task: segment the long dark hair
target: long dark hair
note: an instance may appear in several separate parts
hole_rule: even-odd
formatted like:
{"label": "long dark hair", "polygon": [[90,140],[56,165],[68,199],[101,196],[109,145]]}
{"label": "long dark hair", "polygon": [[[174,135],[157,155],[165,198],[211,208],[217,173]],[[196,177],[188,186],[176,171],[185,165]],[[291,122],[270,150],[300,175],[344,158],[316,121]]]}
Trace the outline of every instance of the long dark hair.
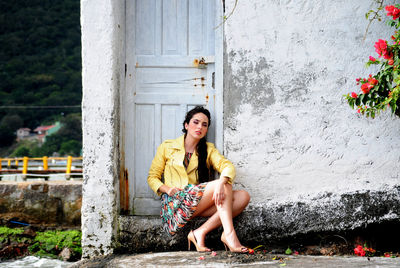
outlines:
{"label": "long dark hair", "polygon": [[[206,182],[210,181],[213,171],[211,167],[209,169],[206,162],[207,158],[207,149],[206,136],[201,139],[197,145],[196,152],[197,150],[198,159],[198,163],[197,174],[199,182],[200,183]],[[210,113],[208,110],[201,106],[196,106],[196,107],[190,110],[186,115],[185,119],[183,123],[183,127],[182,131],[185,133],[185,137],[186,137],[187,131],[185,127],[185,123],[188,124],[194,115],[198,113],[202,113],[207,116],[208,120],[208,128],[211,124],[211,118]]]}

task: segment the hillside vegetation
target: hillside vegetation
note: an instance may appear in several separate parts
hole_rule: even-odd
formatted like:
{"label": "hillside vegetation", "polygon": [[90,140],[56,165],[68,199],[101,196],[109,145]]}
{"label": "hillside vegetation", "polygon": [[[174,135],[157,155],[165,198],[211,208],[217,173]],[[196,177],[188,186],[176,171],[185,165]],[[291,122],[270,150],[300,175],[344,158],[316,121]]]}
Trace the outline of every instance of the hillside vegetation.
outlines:
{"label": "hillside vegetation", "polygon": [[[80,120],[80,107],[74,107],[54,108],[54,106],[73,106],[80,105],[82,96],[81,75],[80,13],[80,0],[15,0],[15,1],[0,1],[0,139],[0,147],[8,147],[15,141],[15,131],[21,127],[27,127],[33,129],[40,125],[52,124],[57,120],[61,121],[69,114],[77,114]],[[77,142],[81,145],[81,139],[79,135]],[[25,106],[25,108],[16,108],[15,106]],[[42,106],[53,106],[45,108]]]}

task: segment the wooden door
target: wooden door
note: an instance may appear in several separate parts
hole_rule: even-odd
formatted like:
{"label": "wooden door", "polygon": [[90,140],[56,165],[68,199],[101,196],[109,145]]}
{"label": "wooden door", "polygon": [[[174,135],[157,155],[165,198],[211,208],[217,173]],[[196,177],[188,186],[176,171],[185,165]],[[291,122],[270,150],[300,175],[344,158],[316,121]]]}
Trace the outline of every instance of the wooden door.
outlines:
{"label": "wooden door", "polygon": [[215,66],[214,62],[215,50],[215,29],[216,25],[215,0],[126,0],[126,44],[127,76],[124,103],[125,165],[129,178],[129,191],[131,212],[136,215],[151,215],[158,214],[160,209],[160,199],[152,192],[147,183],[148,170],[157,148],[165,139],[173,139],[182,135],[182,123],[186,112],[196,105],[202,105],[208,108],[212,115],[212,124],[208,134],[208,140],[215,141]]}

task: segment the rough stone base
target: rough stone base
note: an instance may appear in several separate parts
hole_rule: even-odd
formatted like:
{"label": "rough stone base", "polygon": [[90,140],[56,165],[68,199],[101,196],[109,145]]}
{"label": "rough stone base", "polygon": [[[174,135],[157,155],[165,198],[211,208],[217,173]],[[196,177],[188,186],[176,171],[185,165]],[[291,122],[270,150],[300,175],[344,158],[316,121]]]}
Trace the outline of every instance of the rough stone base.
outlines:
{"label": "rough stone base", "polygon": [[[366,234],[366,229],[372,226],[375,231],[386,226],[391,226],[400,219],[400,185],[389,191],[372,191],[349,193],[338,195],[327,193],[315,198],[302,202],[279,204],[252,205],[247,210],[234,220],[235,228],[243,244],[251,246],[285,243],[293,239],[310,240],[309,236],[317,237],[321,235],[344,234],[351,234],[352,238],[357,236],[356,232]],[[180,233],[173,237],[169,237],[161,228],[161,219],[157,216],[152,217],[134,216],[119,216],[119,244],[115,252],[124,253],[158,251],[182,250],[187,248],[186,234],[201,224],[206,219],[199,219],[188,223]],[[221,230],[215,230],[208,235],[207,245],[220,250],[223,246],[219,240]],[[400,235],[388,232],[388,238]],[[399,224],[393,227],[393,229],[399,228]]]}
{"label": "rough stone base", "polygon": [[82,187],[81,181],[59,181],[15,182],[0,182],[0,223],[5,224],[14,221],[32,225],[37,225],[51,227],[80,227],[81,223]]}

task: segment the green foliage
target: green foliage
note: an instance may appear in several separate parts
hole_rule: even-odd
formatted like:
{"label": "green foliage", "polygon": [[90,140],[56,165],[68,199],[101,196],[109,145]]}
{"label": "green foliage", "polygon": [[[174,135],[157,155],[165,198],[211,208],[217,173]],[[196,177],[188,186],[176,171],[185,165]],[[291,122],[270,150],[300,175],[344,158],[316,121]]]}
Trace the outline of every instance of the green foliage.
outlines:
{"label": "green foliage", "polygon": [[81,232],[74,230],[67,231],[52,231],[38,232],[34,240],[34,244],[31,246],[29,248],[30,253],[35,255],[42,256],[46,256],[50,257],[57,256],[63,248],[68,248],[72,250],[73,254],[79,256],[82,254],[81,243]]}
{"label": "green foliage", "polygon": [[22,145],[18,147],[17,148],[10,156],[13,157],[20,157],[29,156],[27,157],[31,156],[30,149],[26,147],[23,145]]}
{"label": "green foliage", "polygon": [[23,121],[21,117],[15,114],[11,114],[3,117],[0,122],[0,147],[6,146],[11,144],[14,141],[16,137],[15,133],[17,129],[23,126]]}
{"label": "green foliage", "polygon": [[[1,106],[28,105],[33,106],[80,105],[82,96],[81,75],[80,13],[80,0],[64,0],[60,1],[44,0],[33,0],[29,1],[0,1],[0,70],[0,122],[5,116],[18,115],[22,120],[23,126],[33,129],[46,121],[54,121],[63,115],[67,115],[74,112],[80,112],[75,108],[51,109],[3,109]],[[14,132],[19,127],[7,121],[0,129],[0,147],[9,146],[15,138]]]}
{"label": "green foliage", "polygon": [[78,156],[80,153],[81,148],[81,144],[78,141],[74,140],[71,140],[64,142],[61,144],[59,153],[62,155],[71,155]]}
{"label": "green foliage", "polygon": [[[356,108],[358,113],[373,118],[389,107],[394,115],[400,116],[400,58],[400,34],[398,30],[400,29],[400,18],[392,13],[388,12],[388,16],[394,16],[386,23],[390,26],[396,28],[391,38],[394,44],[392,44],[388,41],[380,39],[376,42],[374,46],[379,57],[379,60],[371,56],[366,64],[367,68],[371,65],[379,65],[380,67],[379,71],[374,75],[370,74],[368,78],[357,78],[357,85],[361,85],[361,92],[359,93],[354,92],[344,95],[344,96],[351,108]],[[377,2],[380,6],[376,14],[383,9],[383,1],[379,0]],[[398,6],[387,6],[387,8],[399,11]]]}
{"label": "green foliage", "polygon": [[12,228],[4,227],[0,226],[0,243],[1,243],[8,239],[15,240],[17,240],[16,236],[23,233],[24,232],[23,228]]}
{"label": "green foliage", "polygon": [[285,251],[286,256],[287,255],[291,255],[293,252],[290,248],[289,246]]}

